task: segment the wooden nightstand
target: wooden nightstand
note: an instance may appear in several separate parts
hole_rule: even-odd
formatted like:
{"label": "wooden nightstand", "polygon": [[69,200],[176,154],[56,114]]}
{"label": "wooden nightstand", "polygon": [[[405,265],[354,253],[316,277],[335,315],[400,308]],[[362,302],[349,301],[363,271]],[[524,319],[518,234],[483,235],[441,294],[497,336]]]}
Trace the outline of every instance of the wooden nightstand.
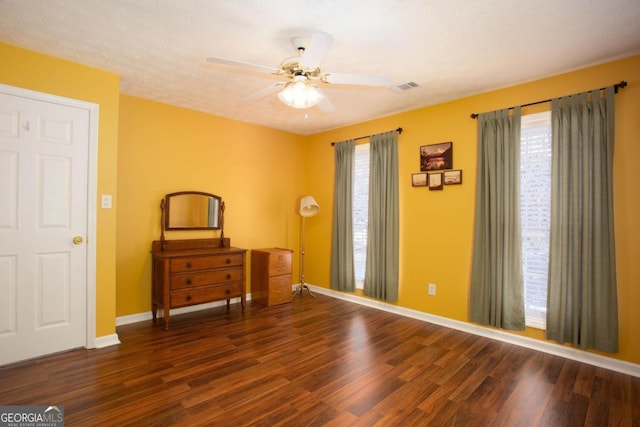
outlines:
{"label": "wooden nightstand", "polygon": [[268,306],[292,302],[292,250],[279,248],[268,248],[266,249],[255,249],[251,251],[251,298],[263,305]]}

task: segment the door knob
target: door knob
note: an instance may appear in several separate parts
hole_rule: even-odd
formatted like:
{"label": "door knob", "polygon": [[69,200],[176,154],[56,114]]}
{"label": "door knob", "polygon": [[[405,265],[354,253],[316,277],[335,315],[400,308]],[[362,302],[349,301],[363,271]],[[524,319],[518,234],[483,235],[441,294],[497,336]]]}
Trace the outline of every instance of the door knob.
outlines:
{"label": "door knob", "polygon": [[76,245],[78,245],[82,243],[83,242],[83,238],[80,236],[75,236],[73,239],[73,243]]}

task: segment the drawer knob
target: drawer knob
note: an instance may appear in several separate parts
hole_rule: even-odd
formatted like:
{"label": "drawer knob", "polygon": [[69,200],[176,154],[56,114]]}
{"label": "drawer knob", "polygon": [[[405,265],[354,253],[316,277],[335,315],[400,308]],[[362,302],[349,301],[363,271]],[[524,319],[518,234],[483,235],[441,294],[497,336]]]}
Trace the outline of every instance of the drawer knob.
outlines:
{"label": "drawer knob", "polygon": [[189,262],[188,262],[185,264],[186,268],[191,268],[192,266],[193,265]]}
{"label": "drawer knob", "polygon": [[230,280],[231,278],[231,274],[227,274],[226,277],[227,280]]}
{"label": "drawer knob", "polygon": [[191,295],[186,295],[186,301],[191,301],[192,298]]}
{"label": "drawer knob", "polygon": [[192,280],[189,278],[187,278],[185,282],[186,282],[187,285],[191,285],[192,284]]}
{"label": "drawer knob", "polygon": [[232,292],[231,291],[230,289],[226,289],[225,293],[228,295]]}
{"label": "drawer knob", "polygon": [[231,259],[229,258],[227,258],[225,262],[227,263],[225,264],[230,264],[231,263]]}

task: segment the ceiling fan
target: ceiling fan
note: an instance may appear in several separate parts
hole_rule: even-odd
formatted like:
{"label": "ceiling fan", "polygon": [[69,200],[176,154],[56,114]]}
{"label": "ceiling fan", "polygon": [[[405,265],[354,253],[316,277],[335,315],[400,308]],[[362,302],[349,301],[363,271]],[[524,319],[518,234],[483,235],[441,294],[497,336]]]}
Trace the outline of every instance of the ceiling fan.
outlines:
{"label": "ceiling fan", "polygon": [[285,104],[294,108],[307,108],[317,105],[322,110],[327,112],[333,110],[334,106],[319,87],[320,84],[339,84],[365,86],[390,87],[392,83],[391,77],[340,73],[325,73],[320,68],[320,64],[333,41],[332,36],[325,32],[316,32],[308,39],[300,37],[293,38],[292,43],[297,50],[298,56],[291,57],[284,60],[278,68],[254,64],[222,58],[212,57],[206,59],[210,62],[217,64],[255,72],[286,77],[286,81],[275,83],[242,99],[242,102],[250,102],[277,92],[280,99]]}

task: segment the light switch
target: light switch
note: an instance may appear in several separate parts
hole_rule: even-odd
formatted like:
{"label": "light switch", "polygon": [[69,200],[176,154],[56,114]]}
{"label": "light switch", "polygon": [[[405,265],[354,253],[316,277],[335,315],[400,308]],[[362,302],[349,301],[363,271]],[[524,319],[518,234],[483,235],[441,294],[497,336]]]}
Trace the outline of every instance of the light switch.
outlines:
{"label": "light switch", "polygon": [[104,195],[102,195],[101,202],[101,207],[107,209],[113,208],[112,207],[112,195],[106,194]]}

